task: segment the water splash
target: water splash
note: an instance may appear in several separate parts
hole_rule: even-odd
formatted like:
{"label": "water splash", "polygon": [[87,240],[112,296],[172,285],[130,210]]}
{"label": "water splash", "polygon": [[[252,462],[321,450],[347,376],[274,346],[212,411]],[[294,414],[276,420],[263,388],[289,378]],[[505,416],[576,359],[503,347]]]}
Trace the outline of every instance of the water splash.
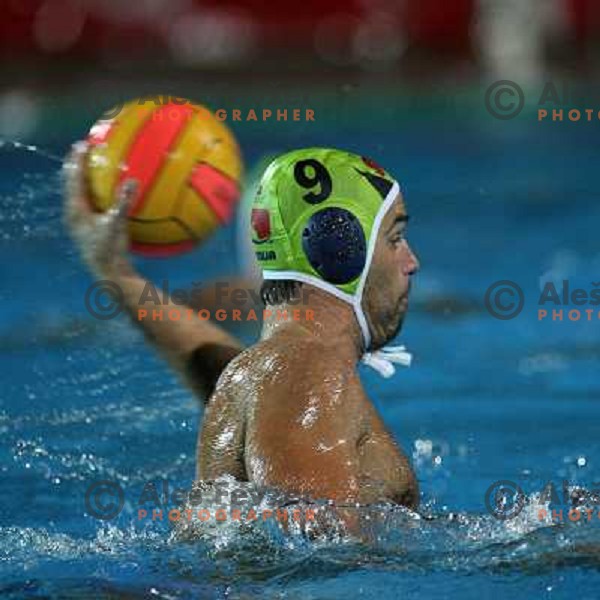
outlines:
{"label": "water splash", "polygon": [[53,154],[50,152],[36,145],[23,143],[16,140],[0,139],[0,151],[7,150],[15,150],[29,152],[62,165],[63,158]]}

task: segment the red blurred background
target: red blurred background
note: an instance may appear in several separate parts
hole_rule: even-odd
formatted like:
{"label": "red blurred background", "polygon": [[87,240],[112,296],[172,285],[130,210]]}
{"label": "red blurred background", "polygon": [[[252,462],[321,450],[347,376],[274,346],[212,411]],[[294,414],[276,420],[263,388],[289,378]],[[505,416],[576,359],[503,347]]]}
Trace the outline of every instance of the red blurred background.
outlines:
{"label": "red blurred background", "polygon": [[[257,56],[268,63],[279,52],[291,52],[338,66],[375,63],[387,64],[405,60],[415,53],[437,57],[445,61],[456,57],[467,58],[475,55],[472,31],[482,5],[493,4],[482,0],[338,0],[271,3],[260,0],[146,0],[127,3],[117,0],[4,0],[0,28],[0,51],[4,62],[18,58],[75,59],[104,63],[118,55],[133,59],[144,57],[164,59],[186,66],[199,66],[247,63]],[[580,58],[585,57],[589,43],[600,29],[600,3],[596,0],[558,0],[561,24],[561,41],[577,49]]]}

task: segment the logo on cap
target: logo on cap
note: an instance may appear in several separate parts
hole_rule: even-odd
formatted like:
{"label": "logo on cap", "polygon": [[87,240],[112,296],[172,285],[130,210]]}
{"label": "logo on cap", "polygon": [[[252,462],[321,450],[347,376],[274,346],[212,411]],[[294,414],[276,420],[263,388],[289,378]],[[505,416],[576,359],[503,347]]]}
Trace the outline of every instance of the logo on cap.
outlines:
{"label": "logo on cap", "polygon": [[268,209],[253,208],[251,214],[251,225],[255,234],[254,243],[264,243],[269,239],[271,234],[270,219],[270,215]]}

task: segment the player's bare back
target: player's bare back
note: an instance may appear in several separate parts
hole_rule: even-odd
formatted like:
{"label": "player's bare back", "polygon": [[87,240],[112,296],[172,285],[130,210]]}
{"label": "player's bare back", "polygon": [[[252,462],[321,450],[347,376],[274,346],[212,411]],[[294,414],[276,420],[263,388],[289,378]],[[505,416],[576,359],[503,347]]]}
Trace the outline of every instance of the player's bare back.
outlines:
{"label": "player's bare back", "polygon": [[413,507],[418,504],[418,484],[409,462],[386,429],[364,391],[352,360],[336,355],[335,349],[315,340],[297,335],[297,329],[290,325],[241,353],[226,368],[207,407],[198,444],[198,479],[211,480],[223,475],[229,475],[307,498],[329,498],[341,503],[352,502],[369,503],[387,501]]}

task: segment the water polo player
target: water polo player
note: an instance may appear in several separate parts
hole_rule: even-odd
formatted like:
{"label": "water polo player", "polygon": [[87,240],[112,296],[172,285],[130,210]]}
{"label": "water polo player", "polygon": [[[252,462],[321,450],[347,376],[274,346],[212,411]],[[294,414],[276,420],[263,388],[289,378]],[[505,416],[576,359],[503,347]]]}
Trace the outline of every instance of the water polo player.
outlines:
{"label": "water polo player", "polygon": [[[362,387],[356,366],[362,360],[389,376],[393,371],[392,362],[407,362],[409,356],[401,349],[384,348],[399,332],[407,308],[411,276],[418,270],[418,262],[405,239],[407,212],[397,181],[370,160],[340,150],[313,148],[286,153],[273,161],[264,173],[253,204],[251,218],[253,243],[264,281],[261,294],[267,305],[283,310],[298,307],[298,300],[314,312],[314,320],[288,321],[266,318],[259,342],[244,350],[236,339],[211,322],[133,320],[207,404],[197,447],[197,478],[208,481],[226,475],[306,497],[332,499],[341,504],[389,501],[413,507],[418,504],[418,484],[408,460],[391,436]],[[125,216],[133,182],[125,182],[120,191],[119,208],[102,215],[92,212],[86,199],[81,166],[86,146],[79,146],[67,162],[67,211],[71,230],[89,267],[101,278],[114,280],[123,290],[128,310],[133,316],[146,281],[135,272],[128,258]]]}

